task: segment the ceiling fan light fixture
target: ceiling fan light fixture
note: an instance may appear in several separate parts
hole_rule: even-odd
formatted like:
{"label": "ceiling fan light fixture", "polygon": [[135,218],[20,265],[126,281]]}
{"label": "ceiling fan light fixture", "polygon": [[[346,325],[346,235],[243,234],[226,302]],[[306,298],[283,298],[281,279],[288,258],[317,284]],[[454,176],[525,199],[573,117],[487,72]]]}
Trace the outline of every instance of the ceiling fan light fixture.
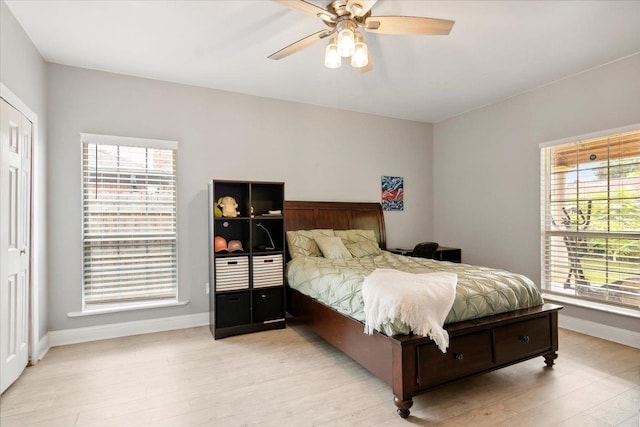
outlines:
{"label": "ceiling fan light fixture", "polygon": [[354,31],[352,28],[353,24],[347,21],[347,23],[352,25],[346,25],[341,29],[339,31],[337,40],[338,52],[342,57],[349,57],[353,55],[355,48],[355,38]]}
{"label": "ceiling fan light fixture", "polygon": [[360,36],[355,44],[355,48],[354,53],[351,58],[351,65],[355,68],[360,68],[364,67],[368,65],[368,49],[361,36]]}
{"label": "ceiling fan light fixture", "polygon": [[325,52],[325,67],[333,69],[341,67],[341,57],[338,52],[338,46],[334,37],[327,46]]}

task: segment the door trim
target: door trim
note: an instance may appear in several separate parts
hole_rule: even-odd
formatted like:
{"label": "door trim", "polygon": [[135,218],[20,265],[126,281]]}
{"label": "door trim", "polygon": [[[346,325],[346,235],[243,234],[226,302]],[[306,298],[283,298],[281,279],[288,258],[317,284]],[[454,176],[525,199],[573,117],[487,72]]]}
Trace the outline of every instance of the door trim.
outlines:
{"label": "door trim", "polygon": [[39,130],[37,114],[32,110],[15,94],[0,81],[0,97],[17,109],[33,124],[32,145],[31,207],[30,266],[30,299],[29,306],[30,310],[29,323],[29,359],[31,364],[35,364],[40,358],[39,304],[40,268],[47,266],[38,249],[43,236],[41,226],[45,210],[43,204],[38,203],[43,189],[40,185],[40,180],[44,171],[43,164],[44,158],[41,158],[41,148],[39,144]]}

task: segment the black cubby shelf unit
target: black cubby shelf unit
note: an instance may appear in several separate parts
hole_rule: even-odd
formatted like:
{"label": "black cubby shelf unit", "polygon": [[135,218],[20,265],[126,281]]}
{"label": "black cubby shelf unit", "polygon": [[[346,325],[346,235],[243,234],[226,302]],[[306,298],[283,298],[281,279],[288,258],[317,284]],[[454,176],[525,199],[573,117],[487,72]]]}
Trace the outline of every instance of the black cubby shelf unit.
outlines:
{"label": "black cubby shelf unit", "polygon": [[[209,291],[210,329],[215,339],[242,334],[285,327],[284,264],[285,260],[284,207],[284,183],[247,181],[211,180],[209,184]],[[216,215],[216,203],[225,196],[233,197],[237,204],[237,217]],[[222,237],[228,249],[216,252],[215,237]],[[236,250],[237,242],[230,245],[231,241],[239,241],[243,250]]]}

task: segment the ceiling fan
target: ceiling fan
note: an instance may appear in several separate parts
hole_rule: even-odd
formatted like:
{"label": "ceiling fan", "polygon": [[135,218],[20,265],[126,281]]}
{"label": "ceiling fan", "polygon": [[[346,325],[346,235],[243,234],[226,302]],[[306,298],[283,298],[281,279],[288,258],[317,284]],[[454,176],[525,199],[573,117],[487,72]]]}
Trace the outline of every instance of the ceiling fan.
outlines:
{"label": "ceiling fan", "polygon": [[448,35],[455,21],[423,17],[405,16],[371,16],[371,10],[377,0],[335,0],[323,8],[304,0],[273,0],[292,9],[320,18],[329,28],[319,31],[297,41],[272,54],[268,58],[278,60],[297,52],[323,39],[330,37],[330,41],[325,51],[325,65],[329,68],[337,68],[341,66],[341,58],[351,57],[351,65],[356,68],[366,67],[369,61],[367,48],[362,34],[357,30],[361,29],[367,32],[382,34],[409,35],[417,34],[424,35]]}

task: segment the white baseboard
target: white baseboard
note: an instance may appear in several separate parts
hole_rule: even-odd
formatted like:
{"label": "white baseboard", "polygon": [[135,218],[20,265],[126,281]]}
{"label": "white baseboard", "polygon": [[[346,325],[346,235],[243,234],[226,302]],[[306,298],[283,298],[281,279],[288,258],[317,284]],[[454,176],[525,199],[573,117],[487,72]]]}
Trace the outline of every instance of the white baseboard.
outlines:
{"label": "white baseboard", "polygon": [[587,320],[566,315],[561,312],[559,312],[558,323],[559,327],[588,335],[636,348],[640,349],[640,333],[635,332]]}
{"label": "white baseboard", "polygon": [[181,329],[209,325],[209,312],[195,314],[160,318],[96,326],[54,331],[48,332],[48,346],[40,348],[46,348],[58,346],[127,336]]}
{"label": "white baseboard", "polygon": [[51,347],[49,341],[49,333],[46,333],[39,341],[39,354],[35,363],[37,363],[37,361],[42,360]]}
{"label": "white baseboard", "polygon": [[37,346],[38,347],[34,349],[30,349],[29,360],[30,365],[35,365],[41,360],[42,360],[50,348],[49,339],[49,333],[47,333],[39,339]]}

